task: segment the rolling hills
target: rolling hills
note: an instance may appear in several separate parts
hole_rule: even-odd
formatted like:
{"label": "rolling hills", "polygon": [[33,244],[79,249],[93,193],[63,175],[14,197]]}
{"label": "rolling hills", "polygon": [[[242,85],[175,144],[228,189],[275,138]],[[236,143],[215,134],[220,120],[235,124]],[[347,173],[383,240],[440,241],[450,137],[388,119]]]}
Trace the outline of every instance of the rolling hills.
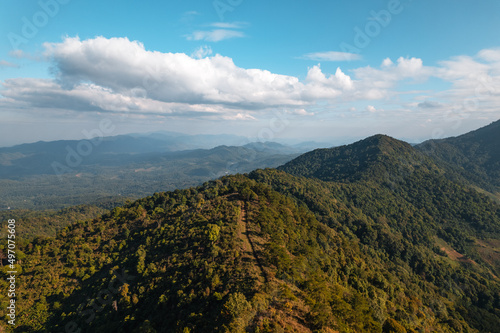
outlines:
{"label": "rolling hills", "polygon": [[[107,137],[94,146],[89,140],[69,141],[41,142],[0,149],[0,209],[59,209],[73,205],[85,204],[111,197],[123,202],[122,198],[139,198],[156,192],[199,185],[208,180],[217,178],[228,174],[248,172],[257,168],[276,167],[297,156],[302,149],[270,142],[262,143],[251,143],[241,146],[219,146],[207,149],[193,147],[206,147],[219,142],[227,137],[167,136],[163,134],[153,134],[149,136],[127,136]],[[188,147],[192,148],[187,150],[174,150]]]}
{"label": "rolling hills", "polygon": [[[500,332],[500,205],[471,186],[474,180],[443,157],[433,156],[416,147],[384,135],[377,135],[346,146],[317,150],[301,155],[276,169],[259,169],[246,174],[226,176],[189,189],[158,193],[126,204],[91,220],[79,221],[58,231],[56,237],[36,238],[19,243],[23,255],[19,267],[18,327],[3,329],[15,332],[370,332]],[[5,315],[7,281],[3,278],[0,287],[0,301]],[[467,136],[461,143],[469,147],[477,136]],[[479,164],[485,170],[494,169],[493,163]],[[500,149],[492,145],[488,149],[489,157]],[[472,153],[456,148],[466,157]]]}

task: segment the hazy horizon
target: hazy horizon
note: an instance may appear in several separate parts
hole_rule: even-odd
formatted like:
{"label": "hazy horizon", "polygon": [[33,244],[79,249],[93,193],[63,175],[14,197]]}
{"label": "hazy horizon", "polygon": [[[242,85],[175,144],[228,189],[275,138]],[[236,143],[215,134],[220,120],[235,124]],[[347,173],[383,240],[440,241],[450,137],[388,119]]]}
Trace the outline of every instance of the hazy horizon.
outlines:
{"label": "hazy horizon", "polygon": [[[196,134],[234,134],[247,137],[264,137],[271,142],[285,139],[346,142],[380,133],[411,142],[459,135],[497,120],[500,101],[500,38],[496,32],[500,30],[500,4],[492,0],[475,3],[446,0],[431,4],[408,0],[345,2],[320,1],[289,6],[288,2],[241,1],[225,2],[198,1],[185,3],[148,2],[141,6],[124,3],[119,5],[92,1],[82,2],[48,0],[21,6],[14,2],[3,4],[0,27],[5,35],[0,41],[0,146],[8,146],[30,142],[86,138],[82,133],[95,131],[103,120],[111,122],[113,130],[108,135],[168,130]],[[92,12],[92,25],[87,19]]]}
{"label": "hazy horizon", "polygon": [[[269,142],[279,143],[285,145],[299,145],[305,143],[316,143],[323,147],[330,147],[348,144],[364,139],[373,135],[381,134],[390,136],[396,139],[407,142],[411,144],[418,144],[431,139],[436,139],[436,137],[418,138],[419,139],[412,138],[396,137],[387,133],[375,132],[364,136],[338,137],[315,137],[306,138],[282,137],[278,136],[270,138],[263,136],[255,136],[253,137],[227,133],[189,133],[173,131],[159,130],[158,131],[140,132],[134,132],[118,133],[110,135],[103,134],[103,138],[109,138],[121,136],[148,136],[157,133],[169,133],[181,136],[185,135],[190,136],[231,136],[239,143],[233,144],[234,141],[229,141],[227,145],[233,145],[242,146],[246,144],[258,142],[264,143]],[[97,137],[97,135],[90,136],[85,134],[93,131],[85,131],[79,135],[70,135],[67,137],[59,137],[55,139],[43,139],[31,141],[26,141],[18,142],[14,141],[10,144],[5,144],[0,141],[0,148],[8,148],[24,144],[31,144],[39,142],[68,141],[88,140]],[[450,131],[447,133],[456,133],[446,136],[441,136],[437,138],[444,138],[458,136],[483,127],[491,123],[491,120],[485,123],[475,127],[469,126],[464,126],[455,131]],[[225,145],[222,141],[220,145]]]}

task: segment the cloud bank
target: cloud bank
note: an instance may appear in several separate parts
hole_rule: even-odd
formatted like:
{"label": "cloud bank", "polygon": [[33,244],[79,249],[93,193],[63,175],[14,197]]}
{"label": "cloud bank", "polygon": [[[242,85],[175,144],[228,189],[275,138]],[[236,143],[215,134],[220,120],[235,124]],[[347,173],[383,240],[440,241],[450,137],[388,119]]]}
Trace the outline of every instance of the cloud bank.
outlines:
{"label": "cloud bank", "polygon": [[[124,38],[109,38],[99,37],[85,40],[67,37],[61,43],[44,43],[45,55],[52,65],[53,79],[16,78],[5,80],[2,84],[0,107],[14,109],[60,109],[78,112],[127,112],[147,115],[152,114],[183,117],[206,117],[226,119],[253,120],[270,109],[284,108],[296,115],[311,116],[311,108],[326,104],[332,107],[345,103],[361,101],[380,101],[395,100],[408,93],[404,87],[425,82],[432,77],[451,83],[451,89],[432,93],[426,92],[405,103],[404,107],[413,106],[417,110],[439,110],[473,99],[480,101],[483,110],[491,110],[500,103],[500,50],[483,50],[473,57],[461,56],[444,61],[433,67],[425,66],[420,58],[385,59],[378,68],[368,66],[354,69],[347,74],[339,68],[332,74],[324,73],[319,64],[309,68],[303,80],[293,76],[276,74],[264,69],[249,69],[238,67],[231,58],[216,54],[208,47],[199,48],[190,56],[183,53],[168,53],[146,50],[142,43]],[[342,55],[329,53],[325,54],[311,54],[310,58],[333,59]],[[381,108],[374,103],[369,103],[371,113]],[[205,35],[199,39],[216,38]],[[439,98],[439,102],[425,102]]]}
{"label": "cloud bank", "polygon": [[246,69],[236,66],[231,58],[218,55],[202,57],[211,53],[209,49],[198,50],[192,57],[182,53],[164,53],[146,50],[142,43],[124,38],[109,38],[99,37],[83,41],[77,38],[67,38],[61,43],[44,43],[46,57],[52,62],[53,80],[31,79],[27,78],[6,80],[3,84],[3,96],[27,106],[60,108],[91,111],[95,110],[110,111],[154,112],[164,114],[173,113],[180,114],[184,110],[201,113],[222,114],[227,118],[231,113],[254,112],[274,107],[300,107],[312,104],[316,98],[330,99],[340,95],[343,90],[351,89],[352,81],[339,69],[335,75],[327,78],[316,65],[309,70],[307,82],[301,82],[296,77],[276,74],[260,69]]}

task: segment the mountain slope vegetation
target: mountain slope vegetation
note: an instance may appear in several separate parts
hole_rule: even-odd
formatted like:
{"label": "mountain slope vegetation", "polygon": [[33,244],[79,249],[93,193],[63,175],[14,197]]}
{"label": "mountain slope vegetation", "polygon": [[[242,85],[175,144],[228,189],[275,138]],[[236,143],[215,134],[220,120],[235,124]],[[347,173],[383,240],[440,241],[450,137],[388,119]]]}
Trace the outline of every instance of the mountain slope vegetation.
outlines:
{"label": "mountain slope vegetation", "polygon": [[[451,177],[455,172],[418,149],[387,136],[377,135],[347,146],[318,150],[302,155],[277,169],[256,170],[246,175],[227,176],[195,188],[158,193],[114,209],[92,220],[80,221],[60,230],[55,237],[36,238],[19,246],[24,255],[16,268],[23,273],[18,276],[17,327],[3,327],[12,332],[400,332],[499,332],[500,322],[500,205],[461,181],[453,181]],[[0,291],[1,310],[5,316],[8,286],[4,267]]]}
{"label": "mountain slope vegetation", "polygon": [[[63,331],[65,326],[82,328],[82,332],[132,332],[141,330],[175,332],[250,331],[255,332],[296,331],[389,332],[393,329],[410,331],[424,329],[437,332],[479,331],[492,333],[498,323],[498,282],[485,265],[454,262],[435,247],[427,247],[433,240],[425,231],[412,233],[413,239],[403,238],[403,232],[392,228],[392,219],[374,221],[359,208],[352,207],[341,197],[331,192],[336,201],[325,199],[317,204],[331,204],[332,215],[318,209],[316,215],[304,203],[310,195],[322,196],[322,182],[295,177],[270,169],[252,174],[259,182],[243,176],[228,177],[199,188],[154,195],[113,211],[95,220],[75,224],[60,231],[56,238],[37,239],[27,245],[22,267],[18,332]],[[292,186],[305,196],[295,198],[278,193],[262,182],[273,180]],[[245,215],[246,230],[241,233],[242,214]],[[251,240],[252,246],[245,246],[244,234]],[[423,241],[414,241],[419,234]]]}
{"label": "mountain slope vegetation", "polygon": [[494,193],[500,192],[500,149],[498,144],[500,141],[500,120],[484,127],[460,136],[437,140],[429,140],[417,146],[418,149],[434,159],[439,163],[447,168],[452,170],[471,183]]}

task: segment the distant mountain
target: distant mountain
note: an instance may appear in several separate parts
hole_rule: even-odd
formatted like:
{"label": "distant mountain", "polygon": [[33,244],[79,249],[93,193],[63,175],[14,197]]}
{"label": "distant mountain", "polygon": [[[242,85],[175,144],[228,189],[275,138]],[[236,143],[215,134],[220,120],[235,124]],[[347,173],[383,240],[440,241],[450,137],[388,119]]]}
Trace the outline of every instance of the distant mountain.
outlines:
{"label": "distant mountain", "polygon": [[252,149],[256,151],[269,153],[280,154],[286,153],[291,154],[304,153],[302,152],[308,151],[300,148],[289,146],[274,142],[252,142],[243,146],[246,148]]}
{"label": "distant mountain", "polygon": [[493,192],[500,192],[500,120],[484,127],[460,136],[437,140],[429,140],[417,146],[420,151],[433,158],[440,164],[449,168],[456,172],[471,183]]}
{"label": "distant mountain", "polygon": [[[195,157],[195,155],[206,156],[202,149],[206,149],[209,155],[217,152],[217,150],[207,150],[222,145],[231,147],[231,142],[240,142],[245,143],[244,138],[230,135],[191,135],[163,132],[147,135],[137,134],[100,138],[89,140],[67,140],[48,142],[40,142],[29,144],[25,144],[7,148],[0,148],[0,179],[15,179],[21,177],[46,174],[50,175],[62,171],[70,171],[66,168],[76,172],[88,172],[90,167],[95,173],[98,167],[119,167],[133,164],[148,163],[153,160],[178,160],[183,156]],[[297,154],[305,151],[300,149],[271,142],[254,142],[243,145],[252,160],[255,152],[259,152],[259,159],[264,154],[269,156],[276,155]],[[223,164],[239,162],[236,160],[232,161],[230,156],[226,156],[230,159]],[[260,165],[257,167],[263,167],[271,165]],[[239,155],[246,153],[240,150]]]}
{"label": "distant mountain", "polygon": [[137,198],[157,192],[198,185],[206,181],[230,174],[248,172],[257,168],[276,167],[297,156],[297,150],[286,146],[274,143],[253,143],[243,147],[221,146],[210,149],[197,149],[182,151],[162,151],[173,148],[157,138],[139,138],[127,136],[105,138],[100,144],[91,146],[92,150],[87,154],[84,150],[89,141],[67,141],[45,142],[0,149],[0,208],[29,208],[33,209],[58,208],[92,202],[104,197],[132,197]]}
{"label": "distant mountain", "polygon": [[224,142],[228,136],[193,136],[178,134],[154,133],[150,135],[122,135],[111,137],[97,138],[90,140],[67,140],[26,144],[5,148],[0,148],[0,178],[20,177],[30,175],[51,174],[55,172],[53,163],[58,163],[72,167],[73,164],[78,164],[79,168],[87,165],[118,166],[139,161],[143,158],[136,155],[152,153],[164,153],[185,150],[214,148],[220,142]]}

